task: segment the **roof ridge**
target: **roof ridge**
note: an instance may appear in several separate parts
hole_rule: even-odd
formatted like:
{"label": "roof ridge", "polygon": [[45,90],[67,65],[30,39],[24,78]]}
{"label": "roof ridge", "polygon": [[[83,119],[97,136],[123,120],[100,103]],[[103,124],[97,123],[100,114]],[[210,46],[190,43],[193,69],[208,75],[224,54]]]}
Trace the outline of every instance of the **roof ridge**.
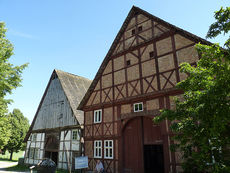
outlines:
{"label": "roof ridge", "polygon": [[81,76],[68,72],[62,70],[56,69],[53,70],[57,73],[58,71],[62,73],[65,73],[71,75],[75,77],[86,79],[86,80],[90,80],[91,82],[91,80],[85,77]]}

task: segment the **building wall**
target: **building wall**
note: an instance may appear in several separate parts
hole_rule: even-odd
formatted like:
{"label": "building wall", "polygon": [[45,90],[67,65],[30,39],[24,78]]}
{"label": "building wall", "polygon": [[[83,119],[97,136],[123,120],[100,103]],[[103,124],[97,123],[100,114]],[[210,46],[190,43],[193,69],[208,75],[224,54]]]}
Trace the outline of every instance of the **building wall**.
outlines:
{"label": "building wall", "polygon": [[[162,25],[142,15],[138,15],[136,19],[132,19],[116,48],[95,88],[86,105],[86,108],[93,105],[107,104],[113,102],[111,101],[117,102],[140,95],[153,94],[159,91],[163,91],[171,89],[175,87],[176,83],[186,78],[185,74],[179,72],[179,67],[182,62],[187,62],[191,64],[195,64],[199,57],[194,47],[195,42],[179,34],[173,32]],[[133,29],[137,33],[132,36],[130,33]],[[137,32],[138,27],[142,26],[142,31]],[[130,23],[137,19],[136,25]],[[132,43],[128,44],[130,38],[134,41]],[[148,42],[151,38],[152,41]],[[143,45],[143,39],[145,43]],[[130,45],[127,48],[126,45]]]}
{"label": "building wall", "polygon": [[[92,171],[95,167],[97,159],[103,160],[103,164],[107,172],[112,172],[116,169],[118,169],[118,139],[114,139],[118,134],[118,125],[117,112],[117,108],[115,105],[114,107],[110,107],[102,109],[102,122],[100,123],[95,124],[94,121],[94,115],[93,111],[91,111],[85,112],[85,119],[84,140],[84,147],[85,155],[88,156],[89,160],[89,167]],[[104,145],[106,140],[113,140],[113,158],[105,158]],[[94,159],[94,141],[97,140],[101,140],[102,142],[102,156],[103,157]]]}
{"label": "building wall", "polygon": [[[67,129],[69,130],[64,130],[59,132],[59,137],[60,141],[59,142],[58,159],[58,163],[57,167],[61,169],[74,169],[74,161],[75,157],[77,157],[81,156],[81,141],[80,143],[81,130],[79,129]],[[29,138],[27,142],[26,150],[25,155],[25,163],[28,164],[35,165],[44,158],[46,149],[45,146],[46,141],[45,140],[46,133],[32,133]],[[77,139],[73,139],[73,131],[77,131],[78,132]],[[30,152],[34,153],[34,149],[38,150],[38,154],[32,154],[31,156]],[[33,136],[36,135],[36,139],[34,141]],[[50,131],[49,134],[51,134]]]}
{"label": "building wall", "polygon": [[[127,27],[114,51],[109,59],[107,64],[92,93],[83,109],[85,110],[85,129],[84,133],[85,141],[85,155],[89,157],[89,169],[93,170],[97,159],[101,159],[107,172],[118,172],[122,170],[122,128],[133,118],[140,116],[153,117],[159,115],[159,110],[164,108],[173,109],[175,105],[172,100],[173,96],[181,94],[181,91],[175,89],[175,85],[186,78],[186,74],[179,72],[181,62],[186,62],[194,65],[199,58],[198,54],[194,48],[195,42],[191,39],[175,32],[172,28],[152,20],[141,14],[132,17]],[[170,122],[166,121],[160,124],[163,141],[161,141],[164,146],[165,168],[165,172],[175,172],[181,170],[180,164],[181,156],[181,152],[172,153],[169,149],[171,142],[170,137],[171,133],[169,127]],[[113,140],[113,159],[104,159],[104,147],[102,144],[102,158],[94,158],[94,141],[101,140],[103,145],[105,140],[109,140]],[[102,109],[102,123],[94,123],[94,110]],[[136,113],[133,110],[133,103],[143,102],[144,111]]]}
{"label": "building wall", "polygon": [[[81,151],[80,134],[80,129],[74,129],[70,130],[67,130],[61,131],[60,136],[60,141],[59,150],[58,157],[59,155],[58,162],[58,168],[63,169],[70,169],[74,168],[74,161],[75,157],[79,156],[81,155]],[[77,140],[73,140],[72,138],[73,134],[73,131],[78,131],[79,134]]]}
{"label": "building wall", "polygon": [[[43,159],[44,149],[44,143],[45,137],[45,133],[36,133],[35,136],[36,134],[36,139],[34,138],[34,134],[31,134],[27,142],[25,156],[25,161],[23,161],[27,164],[36,164]],[[37,150],[37,154],[33,154],[31,156],[30,152],[32,152],[34,153],[34,149]]]}
{"label": "building wall", "polygon": [[[172,101],[173,96],[168,97],[157,97],[153,99],[145,99],[137,101],[138,102],[143,102],[143,107],[144,107],[142,112],[134,112],[133,104],[136,102],[130,102],[128,103],[110,107],[102,108],[102,113],[103,119],[101,123],[97,124],[93,123],[93,111],[85,111],[85,131],[84,135],[85,139],[85,155],[89,157],[89,167],[92,171],[95,168],[96,162],[98,159],[102,160],[105,168],[109,172],[119,172],[119,163],[123,149],[123,143],[119,144],[123,133],[122,130],[129,121],[139,116],[152,118],[155,116],[159,115],[159,109],[168,108],[173,108],[174,104],[173,99]],[[171,133],[169,129],[169,121],[165,121],[160,124],[163,141],[158,141],[155,143],[162,144],[169,152],[164,154],[169,166],[166,170],[172,170],[176,168],[176,166],[179,171],[181,169],[180,164],[181,156],[181,152],[172,153],[169,149],[171,142],[169,138]],[[105,140],[113,140],[113,159],[104,159],[104,146],[102,146],[102,158],[94,158],[94,140],[101,140],[103,145]]]}

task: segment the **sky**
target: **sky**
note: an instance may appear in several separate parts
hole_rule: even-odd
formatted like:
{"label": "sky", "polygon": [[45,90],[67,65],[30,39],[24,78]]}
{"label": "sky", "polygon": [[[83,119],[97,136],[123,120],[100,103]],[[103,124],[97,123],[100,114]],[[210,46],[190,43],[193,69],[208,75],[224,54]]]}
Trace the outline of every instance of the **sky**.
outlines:
{"label": "sky", "polygon": [[[133,5],[138,7],[168,22],[205,39],[209,26],[214,22],[214,11],[218,10],[221,6],[226,7],[230,5],[229,0],[112,0],[19,0],[0,0],[0,21],[5,22],[7,29],[7,37],[14,46],[14,54],[9,61],[15,65],[21,65],[25,63],[29,63],[29,65],[24,71],[22,75],[22,86],[13,91],[7,98],[15,100],[9,107],[9,112],[16,108],[20,109],[27,118],[32,121],[53,70],[57,69],[88,78],[92,81],[115,37]],[[218,37],[217,39],[208,41],[224,43],[225,37]]]}

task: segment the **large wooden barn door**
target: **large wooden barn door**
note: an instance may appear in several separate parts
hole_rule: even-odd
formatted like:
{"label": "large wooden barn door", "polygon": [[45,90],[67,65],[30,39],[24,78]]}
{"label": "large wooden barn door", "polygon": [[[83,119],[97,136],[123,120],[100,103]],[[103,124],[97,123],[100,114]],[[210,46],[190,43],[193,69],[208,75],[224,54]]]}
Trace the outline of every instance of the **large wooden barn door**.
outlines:
{"label": "large wooden barn door", "polygon": [[123,133],[124,149],[123,154],[124,152],[124,163],[123,172],[126,173],[139,173],[143,172],[144,167],[143,162],[143,152],[142,134],[142,130],[141,123],[142,125],[142,120],[141,116],[130,121],[126,126]]}
{"label": "large wooden barn door", "polygon": [[123,161],[123,173],[148,173],[152,172],[163,173],[164,171],[163,144],[160,126],[154,125],[151,118],[142,117],[138,117],[134,119],[129,121],[126,125],[123,131],[123,154],[124,152]]}

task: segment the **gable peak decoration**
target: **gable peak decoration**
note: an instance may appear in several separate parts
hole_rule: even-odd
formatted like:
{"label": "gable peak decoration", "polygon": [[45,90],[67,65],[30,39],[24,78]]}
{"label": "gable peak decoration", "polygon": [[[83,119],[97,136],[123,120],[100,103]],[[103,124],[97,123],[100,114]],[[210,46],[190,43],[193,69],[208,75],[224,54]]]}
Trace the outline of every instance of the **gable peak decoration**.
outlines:
{"label": "gable peak decoration", "polygon": [[[79,110],[83,110],[83,108],[87,103],[90,97],[99,81],[111,58],[112,57],[118,56],[127,51],[131,51],[141,44],[149,43],[150,42],[154,40],[156,41],[157,40],[159,35],[153,35],[152,38],[148,39],[140,38],[140,40],[142,40],[139,44],[137,43],[134,44],[135,41],[133,39],[131,45],[127,46],[127,48],[122,50],[119,50],[119,44],[120,40],[124,39],[125,36],[122,34],[129,29],[129,25],[132,25],[132,20],[137,20],[138,15],[142,17],[141,21],[145,19],[143,18],[151,19],[152,22],[153,20],[154,26],[158,25],[162,27],[158,29],[163,33],[160,34],[169,34],[167,35],[174,33],[174,34],[178,34],[186,38],[195,42],[201,42],[199,43],[210,45],[211,43],[206,40],[199,37],[193,34],[175,26],[139,8],[135,6],[133,6],[128,14],[112,44],[101,65],[94,79],[85,95],[80,103],[78,107]],[[131,30],[130,33],[135,32],[134,34],[139,31],[143,30],[144,28],[136,26],[136,30],[134,31]],[[165,30],[165,33],[162,32]]]}

